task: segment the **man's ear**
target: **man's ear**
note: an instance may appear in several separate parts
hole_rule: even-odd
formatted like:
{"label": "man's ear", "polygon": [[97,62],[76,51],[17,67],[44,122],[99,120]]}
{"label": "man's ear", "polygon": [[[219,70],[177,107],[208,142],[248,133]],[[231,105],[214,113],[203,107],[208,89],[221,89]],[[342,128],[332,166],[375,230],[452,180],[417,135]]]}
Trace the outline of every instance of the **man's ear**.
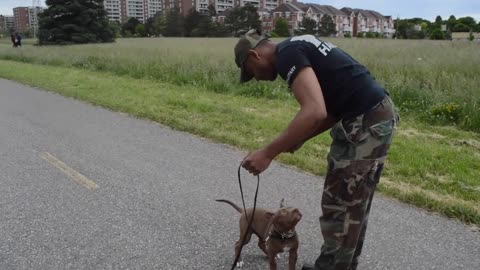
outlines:
{"label": "man's ear", "polygon": [[260,57],[257,51],[252,49],[250,49],[248,53],[249,55],[249,56],[253,57],[258,60]]}

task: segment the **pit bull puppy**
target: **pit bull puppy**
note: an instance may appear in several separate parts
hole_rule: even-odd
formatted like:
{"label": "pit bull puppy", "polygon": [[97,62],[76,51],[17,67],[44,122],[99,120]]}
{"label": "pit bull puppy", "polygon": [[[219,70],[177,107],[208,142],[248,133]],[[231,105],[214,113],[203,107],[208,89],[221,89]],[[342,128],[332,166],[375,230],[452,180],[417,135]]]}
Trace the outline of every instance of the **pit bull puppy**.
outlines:
{"label": "pit bull puppy", "polygon": [[[302,215],[297,208],[289,207],[284,207],[282,198],[279,209],[273,212],[260,208],[256,208],[252,224],[252,229],[248,231],[248,222],[251,218],[253,208],[246,209],[246,213],[239,206],[232,202],[227,200],[215,200],[229,204],[241,214],[239,222],[240,226],[240,237],[235,246],[235,256],[238,256],[242,247],[242,240],[245,234],[247,234],[244,245],[250,241],[252,233],[255,233],[259,239],[258,246],[268,257],[269,261],[270,270],[276,270],[277,266],[276,259],[279,253],[289,251],[289,270],[294,270],[296,265],[299,240],[295,228],[296,224],[301,220]],[[240,268],[244,265],[240,257],[236,267]],[[245,213],[248,217],[247,221]]]}

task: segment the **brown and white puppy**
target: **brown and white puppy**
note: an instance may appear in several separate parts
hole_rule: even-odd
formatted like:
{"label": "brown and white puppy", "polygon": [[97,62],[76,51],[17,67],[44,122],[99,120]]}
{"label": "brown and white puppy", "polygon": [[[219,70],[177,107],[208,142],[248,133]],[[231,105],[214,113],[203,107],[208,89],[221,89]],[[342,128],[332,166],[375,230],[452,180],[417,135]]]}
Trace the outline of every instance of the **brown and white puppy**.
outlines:
{"label": "brown and white puppy", "polygon": [[[252,230],[248,230],[248,222],[245,215],[246,213],[249,221],[254,208],[247,208],[245,213],[239,206],[232,202],[227,200],[215,200],[229,204],[241,214],[239,222],[240,224],[240,237],[235,246],[235,257],[238,255],[242,246],[242,240],[245,234],[247,234],[244,245],[250,241],[253,232],[259,237],[258,247],[268,256],[269,262],[270,270],[275,270],[277,266],[276,259],[278,254],[287,251],[289,252],[289,270],[294,270],[296,265],[299,242],[298,236],[295,230],[295,225],[301,220],[302,215],[297,208],[283,206],[283,198],[279,209],[275,211],[271,211],[261,208],[256,208],[252,224]],[[237,263],[237,267],[242,267],[244,263],[240,258]]]}

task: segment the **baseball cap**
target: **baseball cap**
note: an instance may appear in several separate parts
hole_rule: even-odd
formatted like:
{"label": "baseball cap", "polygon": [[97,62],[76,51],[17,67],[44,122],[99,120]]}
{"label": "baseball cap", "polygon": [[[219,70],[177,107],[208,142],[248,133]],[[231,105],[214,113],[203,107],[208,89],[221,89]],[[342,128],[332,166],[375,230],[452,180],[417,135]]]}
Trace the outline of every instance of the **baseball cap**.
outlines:
{"label": "baseball cap", "polygon": [[234,50],[235,56],[235,61],[237,66],[241,69],[240,82],[243,83],[249,81],[253,78],[253,75],[248,73],[244,68],[244,64],[247,58],[248,58],[248,54],[251,49],[255,49],[261,41],[268,39],[266,36],[262,35],[260,31],[255,29],[251,29],[242,36],[237,43]]}

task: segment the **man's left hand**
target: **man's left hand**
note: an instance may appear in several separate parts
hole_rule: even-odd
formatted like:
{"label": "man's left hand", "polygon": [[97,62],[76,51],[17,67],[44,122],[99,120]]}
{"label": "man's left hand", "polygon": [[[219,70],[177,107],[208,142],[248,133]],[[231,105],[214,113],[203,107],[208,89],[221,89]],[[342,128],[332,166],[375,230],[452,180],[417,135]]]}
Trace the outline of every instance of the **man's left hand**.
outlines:
{"label": "man's left hand", "polygon": [[242,166],[244,168],[254,175],[257,175],[261,173],[267,169],[271,162],[272,162],[273,158],[268,155],[266,150],[265,149],[261,149],[251,153],[245,157],[243,161]]}

